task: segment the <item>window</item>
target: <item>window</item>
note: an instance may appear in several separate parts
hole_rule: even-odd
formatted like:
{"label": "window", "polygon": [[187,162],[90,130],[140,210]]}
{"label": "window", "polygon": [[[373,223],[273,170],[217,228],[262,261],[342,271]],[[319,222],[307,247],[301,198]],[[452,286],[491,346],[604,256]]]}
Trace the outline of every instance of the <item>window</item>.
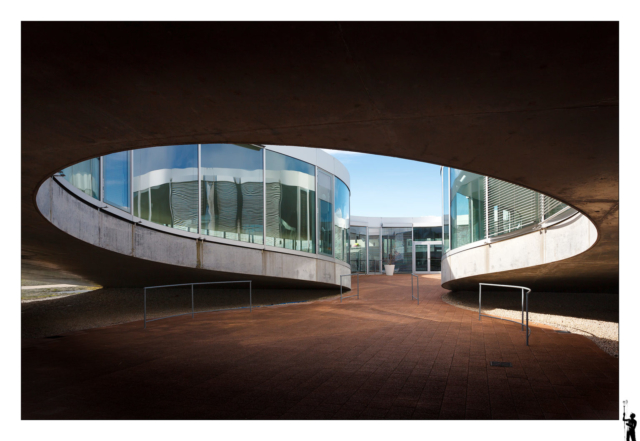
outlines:
{"label": "window", "polygon": [[349,216],[350,202],[350,193],[348,187],[339,179],[335,177],[335,214],[334,218],[335,250],[335,258],[339,259],[348,263],[349,261],[349,234],[350,220]]}
{"label": "window", "polygon": [[198,214],[198,172],[197,145],[182,145],[147,148],[133,151],[133,165],[134,215],[157,224],[190,232],[197,232]]}
{"label": "window", "polygon": [[413,230],[414,237],[414,241],[442,241],[442,227],[414,227]]}
{"label": "window", "polygon": [[449,238],[450,220],[450,202],[449,197],[450,193],[449,188],[450,183],[449,180],[449,168],[444,166],[441,170],[442,174],[442,187],[443,209],[443,227],[442,231],[443,243],[443,249],[447,252],[450,248]]}
{"label": "window", "polygon": [[318,170],[318,180],[319,226],[319,252],[324,255],[333,256],[332,239],[332,220],[333,216],[332,203],[333,199],[332,192],[332,176],[320,170]]}
{"label": "window", "polygon": [[201,233],[223,238],[259,244],[263,244],[263,149],[249,145],[221,144],[206,144],[201,146]]}
{"label": "window", "polygon": [[383,265],[394,264],[395,268],[394,272],[399,273],[412,273],[412,228],[382,228],[382,253]]}
{"label": "window", "polygon": [[96,199],[100,199],[100,192],[99,188],[100,178],[100,173],[99,158],[94,158],[71,166],[66,168],[62,171],[64,175],[64,179],[84,193]]}
{"label": "window", "polygon": [[368,254],[369,273],[378,273],[382,271],[380,254],[381,250],[380,245],[380,228],[369,228],[368,245]]}
{"label": "window", "polygon": [[305,162],[271,151],[266,151],[266,245],[312,253],[315,253],[315,167]]}
{"label": "window", "polygon": [[451,195],[451,249],[453,249],[485,238],[485,177],[477,174],[455,169],[450,169]]}
{"label": "window", "polygon": [[349,243],[350,263],[352,272],[367,272],[367,236],[366,227],[357,227],[351,226],[349,230],[350,238]]}
{"label": "window", "polygon": [[129,163],[130,151],[125,151],[111,154],[104,157],[104,202],[115,207],[125,211],[130,212],[129,175]]}

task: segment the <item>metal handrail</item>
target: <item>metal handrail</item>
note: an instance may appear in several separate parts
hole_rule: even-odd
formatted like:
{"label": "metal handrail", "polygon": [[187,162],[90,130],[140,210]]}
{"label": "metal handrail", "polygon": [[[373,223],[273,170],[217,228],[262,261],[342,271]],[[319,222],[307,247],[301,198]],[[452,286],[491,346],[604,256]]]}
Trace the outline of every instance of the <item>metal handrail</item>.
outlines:
{"label": "metal handrail", "polygon": [[[525,302],[526,304],[526,345],[529,346],[529,338],[530,334],[529,321],[529,317],[528,298],[529,294],[532,290],[527,287],[511,285],[496,284],[486,283],[479,283],[479,320],[480,322],[482,315],[489,318],[498,319],[515,323],[517,323],[516,321],[503,318],[490,316],[481,314],[481,291],[483,285],[488,286],[492,286],[521,289],[522,294],[521,322],[521,330],[524,330],[525,322]],[[525,290],[527,291],[525,297]],[[524,301],[526,296],[526,302]]]}
{"label": "metal handrail", "polygon": [[[357,296],[358,301],[359,299],[359,278],[360,272],[355,272],[357,273],[353,273],[342,275],[340,277],[340,302],[342,302],[343,298],[347,298],[355,296]],[[357,275],[357,292],[358,293],[347,296],[343,296],[343,289],[342,278],[345,277],[355,275],[353,274]]]}
{"label": "metal handrail", "polygon": [[[187,315],[188,313],[179,314],[147,320],[147,289],[152,289],[172,287],[183,286],[191,286],[191,290],[192,310],[191,314],[193,319],[195,314],[194,295],[194,285],[217,284],[245,283],[249,283],[249,297],[250,303],[249,308],[252,313],[252,284],[251,280],[246,280],[244,281],[235,281],[213,282],[204,282],[196,283],[178,284],[146,287],[144,287],[144,327],[146,330],[146,323],[149,322],[178,316]],[[198,313],[202,313],[238,309],[244,309],[247,307],[238,307],[236,308],[231,308],[203,311],[198,311]]]}
{"label": "metal handrail", "polygon": [[[411,273],[412,293],[412,300],[417,300],[417,305],[419,305],[419,278],[417,274]],[[413,277],[416,277],[417,295],[417,297],[414,297],[413,292],[414,294],[413,285]]]}

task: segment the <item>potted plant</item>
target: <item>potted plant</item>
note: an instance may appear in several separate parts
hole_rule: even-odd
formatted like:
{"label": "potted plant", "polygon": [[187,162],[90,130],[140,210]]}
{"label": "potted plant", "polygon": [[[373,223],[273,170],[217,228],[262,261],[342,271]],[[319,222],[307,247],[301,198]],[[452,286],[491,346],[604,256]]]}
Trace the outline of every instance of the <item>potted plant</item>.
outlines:
{"label": "potted plant", "polygon": [[391,276],[394,274],[395,266],[395,257],[393,253],[390,253],[388,257],[388,263],[384,265],[386,274],[387,276]]}

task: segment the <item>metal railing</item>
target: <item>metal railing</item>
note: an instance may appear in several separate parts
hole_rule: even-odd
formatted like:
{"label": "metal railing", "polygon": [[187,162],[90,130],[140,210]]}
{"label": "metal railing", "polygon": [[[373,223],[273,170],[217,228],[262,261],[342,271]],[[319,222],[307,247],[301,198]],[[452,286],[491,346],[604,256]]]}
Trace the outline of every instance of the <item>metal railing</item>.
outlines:
{"label": "metal railing", "polygon": [[[340,276],[340,302],[342,302],[343,298],[347,298],[355,296],[357,296],[358,301],[359,299],[359,277],[360,273],[356,273],[352,273],[343,275]],[[357,275],[357,290],[356,294],[354,294],[347,296],[343,296],[343,289],[342,278],[345,277],[350,277],[354,275]]]}
{"label": "metal railing", "polygon": [[[244,283],[249,283],[249,305],[250,313],[252,310],[252,283],[249,279],[244,281],[236,281],[214,282],[193,283],[169,285],[146,287],[144,289],[144,328],[146,329],[147,322],[185,315],[190,313],[176,314],[174,315],[147,320],[147,289],[152,289],[185,286],[191,286],[191,303],[192,309],[191,314],[193,319],[195,314],[194,293],[194,285],[221,284]],[[212,312],[225,310],[242,309],[247,307],[237,307],[235,308],[230,308],[213,310],[203,311],[198,311],[198,313]]]}
{"label": "metal railing", "polygon": [[[412,293],[412,300],[417,300],[417,305],[419,305],[419,278],[417,274],[411,273]],[[416,279],[417,293],[417,297],[414,297],[413,281],[413,277],[417,278]]]}
{"label": "metal railing", "polygon": [[[525,304],[526,306],[526,345],[529,346],[529,338],[530,334],[529,323],[529,318],[528,297],[531,289],[526,287],[520,286],[498,284],[484,283],[479,283],[479,321],[483,315],[484,316],[489,318],[498,319],[515,323],[519,323],[516,321],[503,318],[490,316],[481,314],[481,291],[483,285],[488,286],[504,287],[509,288],[513,288],[520,289],[522,294],[521,322],[521,330],[524,330],[525,324]],[[525,294],[525,290],[527,291]]]}

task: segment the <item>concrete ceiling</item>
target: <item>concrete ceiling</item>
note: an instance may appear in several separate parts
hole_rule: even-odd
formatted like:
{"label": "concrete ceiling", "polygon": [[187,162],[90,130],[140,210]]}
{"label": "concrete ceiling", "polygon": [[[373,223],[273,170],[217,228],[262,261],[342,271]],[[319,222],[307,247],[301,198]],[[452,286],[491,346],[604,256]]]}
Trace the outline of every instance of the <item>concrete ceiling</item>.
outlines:
{"label": "concrete ceiling", "polygon": [[70,238],[40,216],[35,206],[35,194],[41,182],[56,171],[81,160],[120,150],[170,144],[224,142],[294,145],[373,153],[456,167],[532,188],[569,204],[586,214],[598,228],[599,240],[589,251],[565,261],[510,275],[513,280],[534,285],[550,278],[578,290],[617,290],[618,275],[618,23],[596,23],[142,23],[27,23],[22,24],[22,249],[24,273],[42,277],[89,278],[106,286],[117,277],[122,257]]}

